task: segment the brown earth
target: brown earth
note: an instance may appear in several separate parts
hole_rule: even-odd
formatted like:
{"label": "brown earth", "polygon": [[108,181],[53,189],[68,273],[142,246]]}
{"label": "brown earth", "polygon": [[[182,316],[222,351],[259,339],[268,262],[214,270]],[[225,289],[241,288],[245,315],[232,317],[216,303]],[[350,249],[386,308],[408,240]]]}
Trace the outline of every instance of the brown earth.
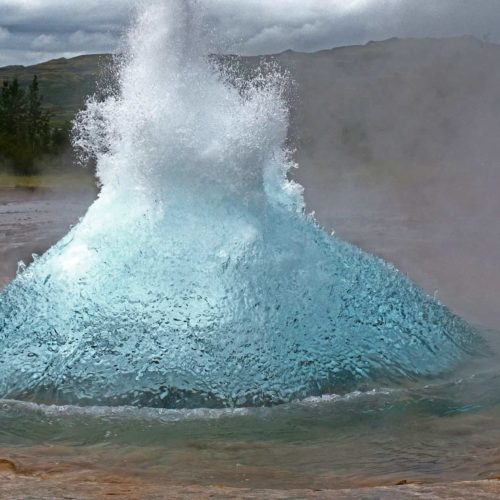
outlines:
{"label": "brown earth", "polygon": [[220,485],[205,486],[173,484],[168,481],[154,481],[131,477],[125,473],[113,475],[99,475],[90,470],[72,470],[64,465],[47,468],[40,467],[36,470],[24,470],[19,466],[8,460],[0,459],[0,497],[12,500],[24,500],[28,498],[37,500],[62,499],[88,500],[111,497],[115,498],[144,500],[163,499],[290,499],[306,499],[365,500],[442,499],[466,500],[473,499],[495,499],[500,497],[500,480],[495,480],[434,484],[413,483],[409,481],[402,481],[395,485],[388,486],[333,490],[309,489],[265,489],[233,488]]}

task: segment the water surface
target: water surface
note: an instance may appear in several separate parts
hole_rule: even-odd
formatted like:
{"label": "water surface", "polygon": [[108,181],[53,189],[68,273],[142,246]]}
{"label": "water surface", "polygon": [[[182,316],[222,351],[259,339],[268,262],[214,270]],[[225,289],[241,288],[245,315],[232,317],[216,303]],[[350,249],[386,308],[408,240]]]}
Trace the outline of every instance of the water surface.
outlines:
{"label": "water surface", "polygon": [[339,396],[331,395],[268,408],[176,410],[124,407],[115,408],[103,407],[46,406],[5,400],[0,403],[0,455],[19,464],[20,470],[42,473],[53,470],[91,473],[95,475],[125,475],[159,483],[240,486],[256,488],[349,488],[359,486],[390,485],[403,481],[435,482],[497,478],[500,472],[500,376],[497,334],[490,335],[492,354],[476,360],[447,378],[411,384],[397,389],[381,388]]}

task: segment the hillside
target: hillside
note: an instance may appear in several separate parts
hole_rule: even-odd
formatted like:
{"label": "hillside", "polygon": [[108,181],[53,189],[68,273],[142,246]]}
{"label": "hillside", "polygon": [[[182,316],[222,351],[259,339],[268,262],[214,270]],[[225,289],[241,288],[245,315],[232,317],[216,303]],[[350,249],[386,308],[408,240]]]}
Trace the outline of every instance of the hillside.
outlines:
{"label": "hillside", "polygon": [[[390,40],[359,46],[345,47],[308,54],[288,51],[278,55],[261,58],[238,58],[245,65],[255,66],[263,60],[274,59],[289,70],[296,85],[292,102],[292,125],[290,133],[292,144],[298,148],[298,158],[302,164],[314,163],[316,169],[331,171],[333,150],[338,168],[344,170],[371,165],[380,170],[392,169],[397,172],[402,162],[421,168],[426,168],[436,162],[477,158],[476,150],[497,141],[492,134],[499,128],[500,88],[500,46],[481,42],[471,37],[452,39]],[[83,104],[86,96],[93,93],[111,65],[111,55],[89,55],[68,59],[58,59],[30,67],[14,66],[0,68],[0,80],[16,77],[25,85],[37,74],[47,109],[51,109],[57,121],[70,120]],[[475,127],[474,144],[470,144],[471,127]],[[229,55],[224,61],[235,59]]]}
{"label": "hillside", "polygon": [[[500,76],[500,46],[482,42],[471,37],[453,39],[391,40],[370,43],[364,46],[343,47],[310,54],[288,51],[274,56],[237,58],[245,65],[255,66],[264,60],[274,59],[289,70],[296,85],[292,103],[291,142],[299,148],[299,158],[312,159],[316,166],[329,169],[332,147],[342,158],[343,167],[371,164],[386,168],[397,165],[402,161],[422,166],[443,159],[444,148],[454,142],[463,131],[463,126],[470,126],[470,116],[480,111],[495,123],[499,96],[498,83]],[[100,54],[80,56],[70,59],[57,59],[33,66],[11,66],[0,68],[0,80],[17,78],[26,86],[35,74],[39,76],[41,91],[45,98],[45,104],[59,121],[70,120],[83,104],[86,96],[96,91],[97,83],[109,71],[111,55]],[[228,56],[223,60],[232,61],[235,56]]]}
{"label": "hillside", "polygon": [[100,73],[104,72],[111,59],[109,55],[87,55],[69,59],[62,58],[27,67],[21,66],[11,66],[0,68],[0,81],[17,77],[22,85],[28,85],[36,74],[39,78],[41,92],[45,98],[44,102],[46,107],[52,111],[56,123],[61,123],[72,119],[75,113],[82,105],[86,96],[95,92],[96,88],[96,79]]}

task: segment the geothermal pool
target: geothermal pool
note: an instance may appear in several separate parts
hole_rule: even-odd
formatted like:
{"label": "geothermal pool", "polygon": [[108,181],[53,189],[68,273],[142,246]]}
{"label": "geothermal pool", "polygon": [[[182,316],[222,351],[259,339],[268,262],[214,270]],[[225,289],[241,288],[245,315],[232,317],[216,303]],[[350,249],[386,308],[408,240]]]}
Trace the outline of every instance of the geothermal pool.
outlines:
{"label": "geothermal pool", "polygon": [[152,482],[280,488],[334,488],[424,480],[490,479],[498,474],[499,360],[497,336],[466,322],[418,288],[392,266],[323,231],[304,210],[302,187],[287,177],[293,162],[285,144],[289,116],[284,97],[288,78],[272,67],[242,84],[232,71],[213,68],[207,56],[215,49],[202,17],[185,2],[152,3],[143,8],[129,33],[127,49],[116,73],[121,87],[103,101],[91,100],[77,120],[75,144],[84,157],[95,159],[101,188],[98,198],[67,235],[20,273],[0,295],[0,440],[10,468],[22,474],[50,474],[64,462],[63,472],[128,475]]}
{"label": "geothermal pool", "polygon": [[21,475],[56,481],[77,480],[144,482],[150,485],[222,485],[236,487],[290,489],[330,489],[394,485],[402,481],[430,483],[497,478],[500,463],[499,392],[498,353],[492,358],[450,378],[397,389],[388,388],[305,400],[271,408],[172,410],[127,407],[107,408],[46,406],[10,401],[0,403],[1,455],[17,464]]}

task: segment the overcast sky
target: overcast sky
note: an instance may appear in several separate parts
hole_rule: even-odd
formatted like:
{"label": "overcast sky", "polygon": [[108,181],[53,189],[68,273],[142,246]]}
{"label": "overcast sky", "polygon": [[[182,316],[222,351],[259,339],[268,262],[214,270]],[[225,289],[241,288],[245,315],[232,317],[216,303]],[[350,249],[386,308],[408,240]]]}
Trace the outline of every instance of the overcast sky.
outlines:
{"label": "overcast sky", "polygon": [[[199,0],[209,5],[210,17],[220,31],[233,41],[232,51],[248,54],[274,53],[288,49],[311,51],[343,45],[364,43],[393,37],[441,37],[469,35],[500,42],[500,0]],[[31,64],[58,57],[70,57],[85,53],[98,53],[115,51],[129,19],[131,10],[138,0],[0,0],[0,66],[11,64]]]}

